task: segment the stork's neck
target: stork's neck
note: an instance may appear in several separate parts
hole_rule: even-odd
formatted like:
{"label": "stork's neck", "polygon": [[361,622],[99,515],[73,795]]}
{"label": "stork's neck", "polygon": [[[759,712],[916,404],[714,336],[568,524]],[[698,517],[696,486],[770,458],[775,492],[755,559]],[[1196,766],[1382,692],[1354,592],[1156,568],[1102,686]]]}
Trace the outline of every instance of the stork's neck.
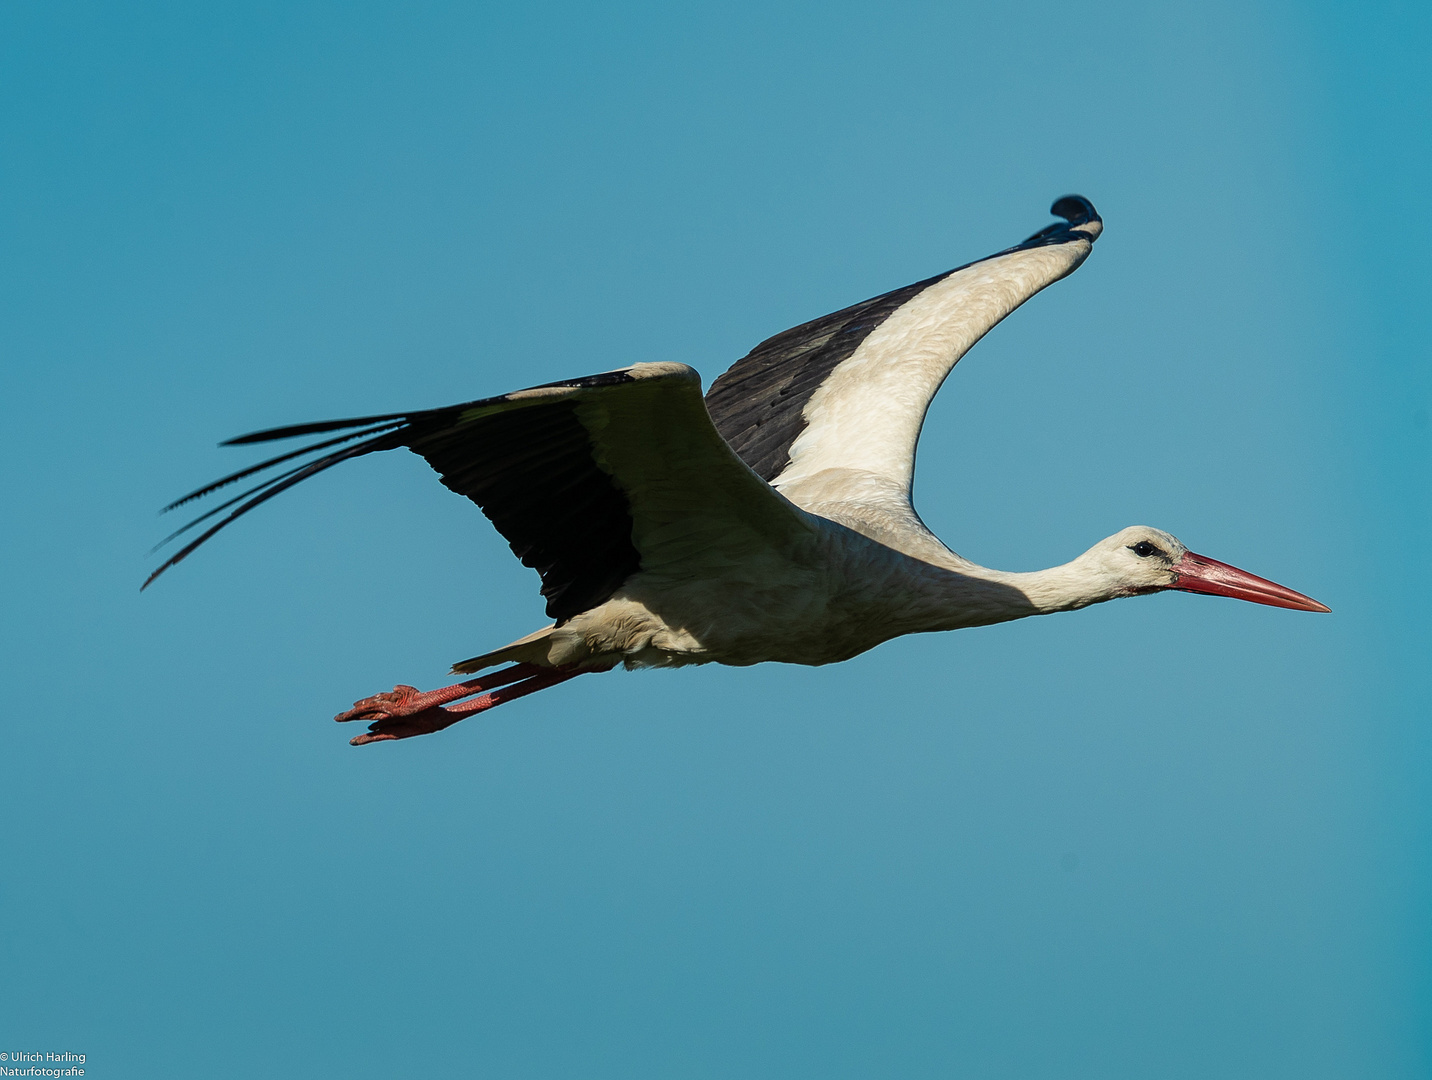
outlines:
{"label": "stork's neck", "polygon": [[[885,479],[861,473],[858,487],[849,471],[829,470],[784,492],[806,510],[840,526],[831,539],[854,560],[851,573],[869,586],[876,603],[888,606],[891,595],[899,597],[898,634],[983,625],[1088,606],[1125,594],[1101,566],[1093,548],[1061,566],[1030,572],[1007,572],[980,566],[952,552],[921,521],[903,494]],[[860,501],[835,498],[837,490],[846,492],[859,490]]]}
{"label": "stork's neck", "polygon": [[988,579],[1011,586],[1025,595],[1037,615],[1076,609],[1113,599],[1120,594],[1114,581],[1098,571],[1084,555],[1070,562],[1046,569],[1028,572],[1007,572],[980,568]]}
{"label": "stork's neck", "polygon": [[1059,566],[1031,572],[1007,572],[979,566],[956,557],[925,575],[920,587],[922,598],[913,614],[926,628],[940,630],[991,624],[1036,615],[1076,609],[1121,596],[1115,584],[1097,570],[1085,556]]}

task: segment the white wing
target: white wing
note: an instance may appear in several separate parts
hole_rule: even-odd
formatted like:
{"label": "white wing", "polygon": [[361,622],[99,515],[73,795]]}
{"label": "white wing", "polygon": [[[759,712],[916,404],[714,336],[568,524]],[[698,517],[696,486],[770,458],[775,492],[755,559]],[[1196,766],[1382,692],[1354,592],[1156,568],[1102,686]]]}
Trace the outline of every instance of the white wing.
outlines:
{"label": "white wing", "polygon": [[1075,270],[1088,255],[1103,225],[1091,202],[1079,196],[1065,196],[1050,211],[1065,220],[1000,253],[797,327],[761,343],[713,384],[706,401],[718,431],[756,472],[805,507],[839,500],[838,492],[880,492],[909,504],[916,445],[929,403],[958,360],[987,332],[1032,295]]}

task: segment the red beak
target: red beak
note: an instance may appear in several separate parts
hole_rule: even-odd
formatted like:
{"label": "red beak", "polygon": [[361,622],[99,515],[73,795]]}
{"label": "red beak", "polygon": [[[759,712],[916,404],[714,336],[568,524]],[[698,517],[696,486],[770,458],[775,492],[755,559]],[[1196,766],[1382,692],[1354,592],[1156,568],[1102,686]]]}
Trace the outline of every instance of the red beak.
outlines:
{"label": "red beak", "polygon": [[1230,597],[1272,606],[1318,612],[1330,612],[1330,608],[1307,596],[1224,563],[1188,551],[1172,568],[1176,576],[1172,589]]}

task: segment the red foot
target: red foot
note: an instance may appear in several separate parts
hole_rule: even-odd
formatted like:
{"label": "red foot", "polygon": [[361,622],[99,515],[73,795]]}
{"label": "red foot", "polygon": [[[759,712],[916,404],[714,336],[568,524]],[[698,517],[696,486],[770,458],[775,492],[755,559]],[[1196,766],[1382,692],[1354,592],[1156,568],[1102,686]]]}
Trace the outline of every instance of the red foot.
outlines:
{"label": "red foot", "polygon": [[[582,671],[564,671],[525,664],[518,664],[479,678],[425,693],[406,685],[396,686],[392,692],[379,693],[355,703],[353,708],[335,716],[335,721],[371,720],[369,731],[350,740],[351,745],[406,738],[440,731],[467,716],[575,677]],[[449,707],[443,705],[479,693],[473,700]]]}
{"label": "red foot", "polygon": [[518,664],[480,677],[425,693],[419,692],[415,687],[404,685],[395,686],[393,691],[376,694],[355,703],[353,708],[335,716],[335,721],[374,720],[410,716],[463,698],[552,670],[526,664]]}

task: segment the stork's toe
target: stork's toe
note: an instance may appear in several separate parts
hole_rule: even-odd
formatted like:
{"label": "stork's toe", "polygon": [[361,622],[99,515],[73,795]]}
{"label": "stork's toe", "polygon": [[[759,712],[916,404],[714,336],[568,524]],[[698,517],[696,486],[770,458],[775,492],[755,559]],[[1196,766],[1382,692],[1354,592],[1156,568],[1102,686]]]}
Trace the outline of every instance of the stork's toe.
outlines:
{"label": "stork's toe", "polygon": [[423,711],[426,705],[417,701],[421,695],[417,688],[399,684],[390,692],[383,692],[355,702],[353,708],[338,714],[334,718],[338,723],[359,720],[379,721],[391,718],[407,716]]}
{"label": "stork's toe", "polygon": [[368,732],[357,736],[350,740],[350,745],[359,746],[374,742],[401,739],[435,733],[459,721],[464,716],[441,707],[431,706],[419,711],[404,715],[385,716],[374,720],[370,725]]}

